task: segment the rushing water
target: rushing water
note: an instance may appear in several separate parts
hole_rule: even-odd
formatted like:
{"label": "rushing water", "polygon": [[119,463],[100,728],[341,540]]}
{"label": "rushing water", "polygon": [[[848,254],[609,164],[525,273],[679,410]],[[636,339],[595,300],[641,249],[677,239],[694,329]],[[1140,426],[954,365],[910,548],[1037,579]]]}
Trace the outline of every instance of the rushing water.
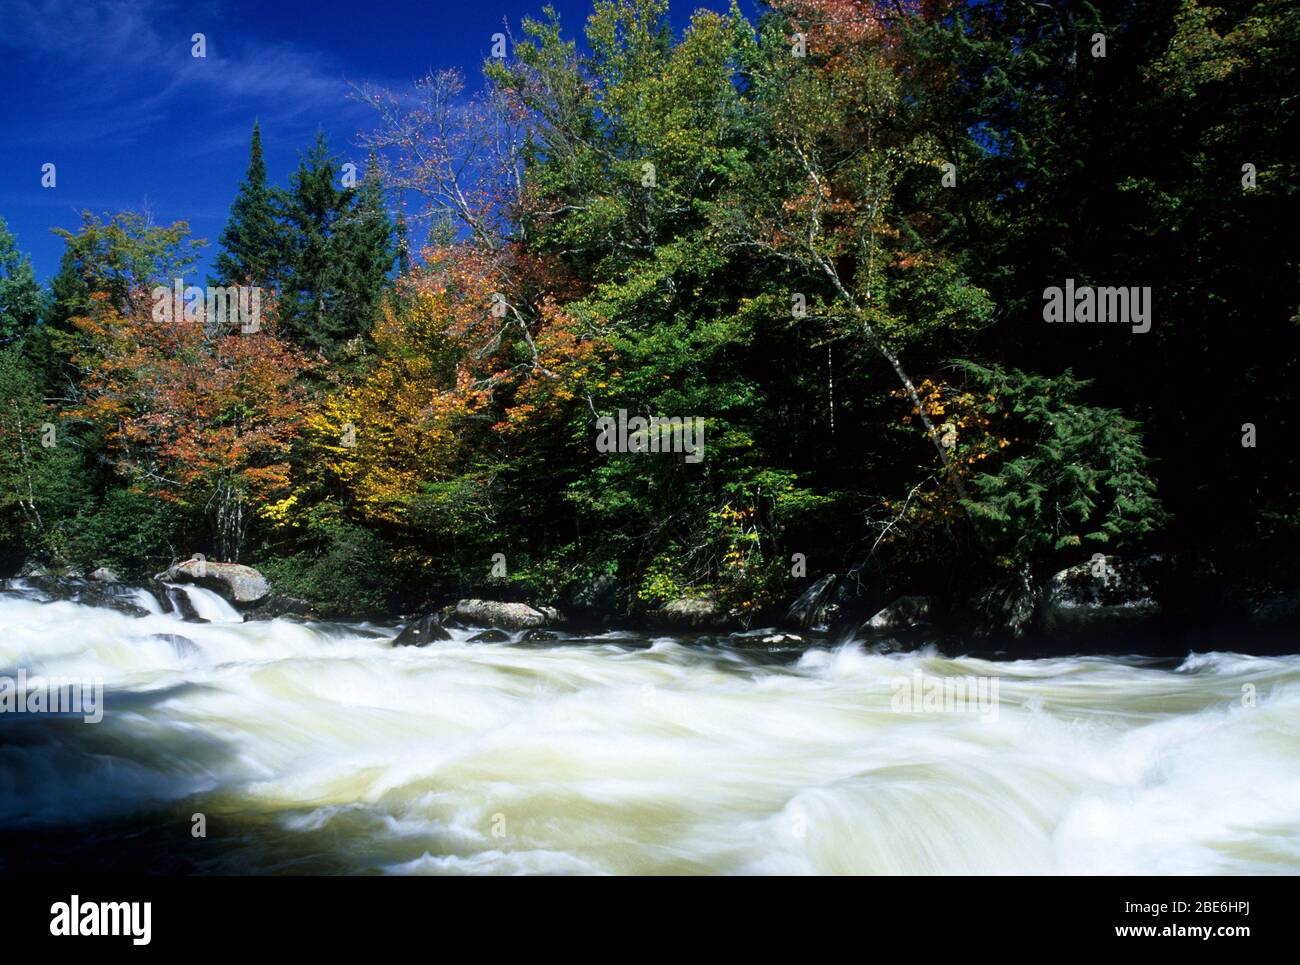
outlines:
{"label": "rushing water", "polygon": [[[1295,873],[1300,869],[1300,657],[1261,658],[1212,652],[1167,665],[1137,658],[1081,657],[1003,662],[925,654],[879,656],[852,645],[810,651],[791,660],[692,642],[618,634],[541,644],[469,644],[467,632],[424,649],[391,647],[396,628],[267,622],[182,623],[155,600],[145,617],[0,593],[0,673],[103,680],[103,721],[11,711],[0,719],[0,867],[221,872],[520,873]],[[998,703],[943,713],[899,699],[913,682],[994,678]],[[215,595],[191,587],[190,600],[200,614],[220,622],[233,616]],[[193,836],[197,813],[205,815],[207,837]]]}

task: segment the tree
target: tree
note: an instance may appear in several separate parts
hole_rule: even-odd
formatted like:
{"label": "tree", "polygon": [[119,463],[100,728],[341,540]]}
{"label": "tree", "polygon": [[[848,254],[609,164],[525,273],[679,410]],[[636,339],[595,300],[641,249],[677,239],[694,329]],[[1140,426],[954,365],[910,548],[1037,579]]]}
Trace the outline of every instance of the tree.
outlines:
{"label": "tree", "polygon": [[123,478],[160,498],[205,514],[210,522],[211,548],[219,559],[239,559],[254,509],[289,486],[289,452],[306,415],[306,395],[299,378],[310,365],[300,349],[277,335],[273,308],[263,307],[264,319],[258,331],[250,334],[207,318],[197,322],[158,320],[150,310],[122,313],[101,293],[91,314],[76,321],[83,340],[74,361],[84,372],[84,399],[74,414],[101,428],[109,453]]}
{"label": "tree", "polygon": [[[933,148],[923,131],[896,123],[902,104],[892,50],[880,19],[863,4],[828,0],[801,0],[784,5],[791,19],[770,19],[765,29],[764,60],[754,74],[768,112],[774,148],[769,178],[785,188],[739,208],[730,223],[742,241],[793,267],[818,299],[814,317],[831,326],[832,338],[855,337],[883,361],[904,390],[948,478],[961,494],[962,482],[903,362],[904,347],[934,352],[928,341],[978,327],[992,311],[985,293],[963,274],[946,251],[929,244],[911,226],[919,222],[898,185],[907,166],[929,158]],[[807,46],[794,57],[790,39],[800,31]]]}
{"label": "tree", "polygon": [[285,241],[280,226],[276,221],[272,190],[267,184],[260,129],[255,121],[252,131],[249,162],[246,175],[237,192],[227,224],[220,237],[221,253],[216,260],[215,267],[219,279],[226,284],[249,284],[273,288],[279,280],[285,255]]}
{"label": "tree", "polygon": [[193,268],[199,252],[208,243],[201,239],[192,239],[188,222],[178,221],[166,226],[155,225],[147,213],[121,212],[104,221],[90,211],[82,211],[82,226],[75,232],[57,228],[52,230],[66,242],[53,289],[57,300],[51,318],[56,325],[64,325],[71,317],[85,313],[90,307],[90,297],[97,293],[106,295],[110,304],[122,312],[136,311],[148,304],[152,287],[160,284],[169,286]]}
{"label": "tree", "polygon": [[69,401],[77,397],[80,374],[70,363],[80,344],[77,320],[87,318],[107,304],[122,314],[146,311],[152,301],[152,288],[161,285],[169,288],[193,269],[206,240],[191,238],[189,224],[184,221],[155,226],[150,215],[124,211],[104,220],[90,211],[82,211],[82,224],[76,232],[53,228],[65,241],[58,271],[51,280],[45,323],[27,341],[25,348],[33,366],[41,370],[47,394]]}
{"label": "tree", "polygon": [[[1080,5],[1065,1],[969,3],[927,3],[898,24],[899,54],[909,66],[903,81],[909,117],[933,133],[939,153],[960,172],[955,187],[941,189],[933,170],[917,166],[907,185],[926,201],[930,233],[943,248],[960,254],[963,270],[988,291],[997,309],[995,321],[966,348],[1027,371],[1072,372],[1091,383],[1087,392],[1139,420],[1164,478],[1179,481],[1163,494],[1177,525],[1166,536],[1190,558],[1216,549],[1221,558],[1240,553],[1244,566],[1294,555],[1300,509],[1294,446],[1241,449],[1241,424],[1266,420],[1279,439],[1293,435],[1297,400],[1296,306],[1300,303],[1295,222],[1300,215],[1300,171],[1291,145],[1300,135],[1300,102],[1277,93],[1296,87],[1300,31],[1292,5],[1268,0],[1113,2]],[[1120,326],[1067,325],[1044,329],[1042,292],[1068,278],[1082,286],[1150,286],[1155,315],[1150,332],[1138,335]],[[1277,551],[1256,552],[1264,540]]]}
{"label": "tree", "polygon": [[330,311],[338,318],[341,331],[355,334],[368,333],[378,316],[383,293],[389,288],[389,278],[397,253],[394,244],[394,227],[385,208],[382,180],[376,157],[372,154],[363,179],[348,209],[335,224],[330,240],[330,254],[337,276],[333,282],[334,296]]}
{"label": "tree", "polygon": [[32,366],[21,345],[0,347],[0,540],[0,553],[13,552],[61,558],[74,517],[94,499],[82,466],[82,448],[71,427],[56,407],[45,400],[41,373]]}
{"label": "tree", "polygon": [[363,136],[362,141],[385,164],[384,181],[400,194],[415,193],[427,206],[416,216],[439,223],[449,216],[466,229],[478,246],[492,248],[516,237],[523,180],[523,162],[527,122],[519,100],[498,86],[467,98],[462,74],[450,70],[428,74],[416,82],[410,92],[399,94],[372,85],[356,89],[356,98],[372,107],[380,117],[380,126]]}
{"label": "tree", "polygon": [[[614,563],[654,588],[645,599],[674,592],[740,591],[757,571],[771,577],[781,534],[796,507],[815,503],[793,463],[827,451],[800,434],[809,424],[800,380],[808,346],[790,324],[785,270],[766,265],[726,230],[727,213],[739,205],[752,208],[754,191],[769,191],[762,164],[770,148],[750,74],[757,54],[752,28],[735,7],[725,16],[700,10],[679,40],[674,38],[660,0],[597,3],[586,29],[588,57],[563,37],[557,14],[526,22],[510,63],[487,65],[488,76],[530,119],[516,235],[532,253],[554,259],[574,276],[577,296],[558,305],[592,347],[582,358],[572,403],[535,422],[550,429],[525,438],[500,474],[504,486],[529,489],[527,503],[585,565]],[[639,415],[705,417],[709,436],[707,460],[697,469],[672,456],[600,456],[592,449],[594,419],[620,409]],[[539,485],[552,488],[557,498],[536,495]]]}
{"label": "tree", "polygon": [[0,513],[5,519],[6,536],[31,539],[42,534],[46,526],[41,510],[48,447],[41,445],[43,429],[52,415],[42,399],[39,382],[25,364],[21,353],[11,347],[0,348],[0,449]]}
{"label": "tree", "polygon": [[315,142],[303,157],[286,190],[278,192],[279,215],[289,241],[279,305],[284,332],[302,346],[334,356],[344,343],[368,332],[375,319],[379,294],[397,255],[392,246],[393,228],[383,207],[382,191],[377,180],[368,176],[359,190],[338,185],[338,168],[323,134],[318,133]]}
{"label": "tree", "polygon": [[37,323],[44,307],[41,289],[36,281],[30,260],[18,250],[14,236],[9,231],[4,219],[0,217],[0,345],[11,343],[30,330]]}
{"label": "tree", "polygon": [[301,159],[298,169],[291,175],[289,189],[277,192],[280,219],[284,225],[288,242],[284,283],[280,293],[281,318],[285,333],[300,344],[311,349],[334,349],[345,334],[340,321],[329,310],[338,273],[331,259],[329,240],[331,232],[347,206],[347,192],[336,184],[337,170],[323,134],[318,132],[314,143]]}

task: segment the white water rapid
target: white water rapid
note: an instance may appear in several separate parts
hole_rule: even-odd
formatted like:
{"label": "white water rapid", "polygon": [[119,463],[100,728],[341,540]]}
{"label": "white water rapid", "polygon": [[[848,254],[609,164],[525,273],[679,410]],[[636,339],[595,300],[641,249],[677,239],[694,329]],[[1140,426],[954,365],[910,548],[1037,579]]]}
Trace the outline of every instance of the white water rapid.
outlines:
{"label": "white water rapid", "polygon": [[[1225,874],[1300,872],[1300,657],[1261,658],[1219,653],[1192,655],[1176,668],[1138,659],[1082,657],[1002,662],[924,654],[880,656],[852,646],[810,651],[787,665],[727,649],[622,634],[540,645],[467,643],[468,632],[425,648],[392,648],[393,628],[247,621],[214,595],[189,588],[190,601],[212,623],[183,623],[155,602],[148,617],[0,593],[0,673],[103,681],[102,722],[15,711],[0,714],[0,829],[34,835],[69,827],[104,829],[96,848],[183,848],[190,870],[392,873],[868,873]],[[898,701],[904,681],[997,679],[996,712],[945,712]],[[206,838],[189,835],[193,814],[205,815]],[[134,827],[155,829],[132,845]]]}

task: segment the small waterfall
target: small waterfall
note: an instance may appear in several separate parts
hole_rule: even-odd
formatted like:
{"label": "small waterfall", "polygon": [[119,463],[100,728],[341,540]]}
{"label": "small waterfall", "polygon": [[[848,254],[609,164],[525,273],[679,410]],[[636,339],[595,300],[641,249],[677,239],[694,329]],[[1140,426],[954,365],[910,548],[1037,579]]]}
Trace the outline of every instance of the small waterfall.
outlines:
{"label": "small waterfall", "polygon": [[162,615],[164,612],[162,605],[153,593],[143,588],[133,588],[129,598],[139,606],[154,615]]}
{"label": "small waterfall", "polygon": [[183,594],[199,618],[211,623],[243,623],[243,615],[221,596],[211,590],[190,584],[168,584],[166,586]]}

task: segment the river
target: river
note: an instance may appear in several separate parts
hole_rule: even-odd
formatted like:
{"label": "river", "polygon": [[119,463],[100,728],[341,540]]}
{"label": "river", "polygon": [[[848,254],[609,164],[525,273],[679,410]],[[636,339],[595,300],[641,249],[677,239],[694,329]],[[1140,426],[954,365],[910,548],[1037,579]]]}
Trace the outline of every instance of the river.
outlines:
{"label": "river", "polygon": [[[214,594],[191,588],[191,600],[210,623],[182,623],[155,599],[146,618],[13,592],[0,594],[0,675],[102,682],[102,721],[15,709],[0,714],[0,871],[117,870],[212,873],[486,874],[491,873],[772,873],[1291,874],[1300,871],[1300,658],[1207,653],[1176,660],[1080,656],[1014,661],[943,657],[933,652],[879,655],[851,643],[786,657],[629,632],[544,643],[468,643],[468,630],[424,649],[391,647],[397,627],[242,621]],[[907,696],[935,684],[983,681],[980,700],[937,706]]]}

